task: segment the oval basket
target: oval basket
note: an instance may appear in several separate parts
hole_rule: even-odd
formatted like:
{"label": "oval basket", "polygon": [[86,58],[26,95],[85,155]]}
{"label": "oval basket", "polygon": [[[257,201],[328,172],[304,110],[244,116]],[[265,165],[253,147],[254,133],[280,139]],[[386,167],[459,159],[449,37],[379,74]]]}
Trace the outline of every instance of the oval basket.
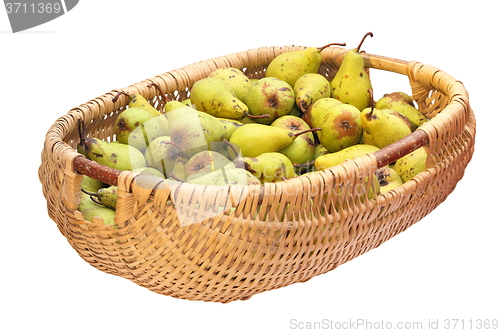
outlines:
{"label": "oval basket", "polygon": [[[271,60],[281,53],[306,48],[299,46],[258,48],[196,63],[108,93],[72,109],[53,124],[46,135],[39,175],[50,216],[71,245],[85,261],[99,270],[128,279],[154,292],[177,298],[225,303],[249,298],[255,294],[304,281],[328,271],[378,246],[409,227],[431,212],[454,190],[473,154],[476,128],[474,115],[469,104],[468,94],[461,82],[432,66],[363,53],[366,67],[407,75],[417,106],[430,120],[409,136],[373,154],[369,154],[319,172],[310,173],[281,182],[261,185],[217,187],[164,181],[150,184],[135,172],[113,170],[89,161],[76,152],[79,119],[83,119],[88,136],[113,141],[113,124],[118,114],[127,107],[128,98],[123,95],[113,102],[119,91],[142,94],[158,109],[162,108],[165,98],[181,100],[187,98],[193,84],[217,68],[230,66],[242,69],[250,78],[262,78]],[[366,180],[376,168],[393,162],[398,158],[424,145],[428,148],[427,168],[411,180],[387,193],[372,197]],[[87,222],[77,210],[83,174],[118,186],[115,227],[104,225],[99,217]],[[347,49],[331,47],[324,50],[320,72],[331,81]],[[147,86],[152,82],[157,84],[164,93]]]}

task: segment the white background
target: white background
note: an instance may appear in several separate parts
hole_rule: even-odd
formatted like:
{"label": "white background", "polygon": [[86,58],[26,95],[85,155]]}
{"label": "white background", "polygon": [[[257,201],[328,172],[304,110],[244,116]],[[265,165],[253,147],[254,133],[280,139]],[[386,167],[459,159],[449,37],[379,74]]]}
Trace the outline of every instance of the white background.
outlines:
{"label": "white background", "polygon": [[[305,2],[263,1],[241,2],[215,1],[184,2],[176,1],[82,0],[74,9],[58,19],[24,32],[12,35],[5,11],[0,7],[0,69],[1,159],[0,284],[0,332],[256,332],[279,332],[300,331],[293,323],[332,321],[342,323],[360,319],[375,323],[422,322],[425,332],[430,321],[438,321],[442,332],[446,319],[475,320],[500,319],[499,233],[498,190],[498,144],[499,112],[498,27],[493,2],[420,1],[416,2],[385,1],[315,1]],[[405,60],[415,60],[436,66],[465,83],[478,123],[476,152],[456,190],[436,210],[406,231],[366,254],[310,281],[257,295],[249,300],[223,304],[187,301],[156,294],[127,280],[98,271],[82,260],[49,218],[37,173],[45,134],[53,122],[72,108],[110,91],[195,62],[263,46],[301,45],[318,47],[331,42],[345,42],[353,48],[367,31],[375,33],[362,47],[368,52]],[[373,84],[378,95],[395,90],[408,90],[403,76],[374,73]],[[320,331],[335,331],[325,327]]]}

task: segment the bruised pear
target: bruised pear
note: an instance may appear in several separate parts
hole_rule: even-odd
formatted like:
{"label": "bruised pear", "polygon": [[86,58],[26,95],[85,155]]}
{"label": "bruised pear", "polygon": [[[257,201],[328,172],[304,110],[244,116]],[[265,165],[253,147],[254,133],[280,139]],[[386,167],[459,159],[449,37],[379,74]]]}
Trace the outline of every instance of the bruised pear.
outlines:
{"label": "bruised pear", "polygon": [[247,93],[246,103],[249,110],[249,115],[253,118],[255,122],[269,125],[276,119],[284,115],[288,115],[293,109],[295,102],[295,95],[292,86],[282,80],[272,77],[261,78],[257,83],[255,83],[251,86]]}
{"label": "bruised pear", "polygon": [[361,112],[355,107],[348,104],[343,104],[333,108],[325,115],[324,120],[319,126],[322,130],[317,132],[317,136],[320,142],[328,151],[333,152],[339,151],[352,145],[359,144],[363,133],[363,128],[361,122]]}

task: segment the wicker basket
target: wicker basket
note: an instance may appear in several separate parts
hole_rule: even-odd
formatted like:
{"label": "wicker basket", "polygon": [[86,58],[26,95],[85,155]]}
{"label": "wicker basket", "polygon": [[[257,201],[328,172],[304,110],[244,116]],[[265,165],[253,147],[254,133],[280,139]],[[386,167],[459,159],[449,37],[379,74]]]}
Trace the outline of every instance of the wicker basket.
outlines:
{"label": "wicker basket", "polygon": [[[110,169],[84,159],[75,149],[78,142],[77,119],[83,119],[89,136],[113,140],[113,125],[117,116],[126,106],[128,99],[123,95],[115,102],[111,101],[119,90],[114,90],[71,110],[55,122],[47,133],[39,173],[47,203],[49,216],[56,222],[60,231],[84,260],[99,270],[128,279],[154,292],[182,299],[224,302],[247,299],[255,294],[304,281],[328,271],[376,247],[409,227],[431,212],[454,190],[473,154],[476,128],[474,115],[469,105],[468,94],[461,82],[434,67],[370,54],[363,54],[367,67],[399,73],[408,76],[414,98],[419,108],[430,120],[408,137],[373,154],[366,155],[320,172],[310,173],[282,182],[231,188],[222,192],[209,186],[187,184],[173,188],[161,182],[156,188],[140,185],[138,173]],[[251,78],[263,78],[267,64],[279,54],[305,47],[290,46],[286,47],[264,47],[204,61],[162,74],[122,89],[128,92],[143,94],[158,110],[164,101],[157,89],[147,88],[151,82],[156,83],[171,100],[188,98],[191,85],[217,68],[228,66],[240,68]],[[429,154],[427,169],[403,185],[387,193],[368,199],[365,176],[423,145],[427,145]],[[100,218],[88,223],[77,210],[83,174],[118,185],[118,201],[116,211],[116,228],[104,225]],[[320,73],[332,79],[346,51],[342,48],[332,47],[324,50]],[[223,206],[222,212],[211,208]]]}

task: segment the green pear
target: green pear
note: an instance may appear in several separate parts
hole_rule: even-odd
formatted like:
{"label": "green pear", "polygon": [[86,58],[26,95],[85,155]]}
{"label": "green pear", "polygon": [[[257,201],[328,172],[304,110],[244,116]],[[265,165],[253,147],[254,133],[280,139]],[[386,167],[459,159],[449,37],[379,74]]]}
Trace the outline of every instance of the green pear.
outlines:
{"label": "green pear", "polygon": [[295,133],[301,132],[305,133],[298,135],[292,143],[286,147],[279,150],[278,152],[288,157],[293,164],[302,165],[313,161],[315,147],[314,136],[312,132],[305,132],[303,131],[311,129],[309,125],[300,117],[290,115],[286,115],[276,119],[270,126],[273,126],[287,129]]}
{"label": "green pear", "polygon": [[161,136],[152,141],[146,150],[144,154],[147,166],[155,169],[159,171],[164,177],[168,177],[168,175],[172,170],[175,162],[179,154],[178,148],[171,140],[169,136]]}
{"label": "green pear", "polygon": [[235,119],[242,119],[248,110],[248,107],[240,100],[236,96],[234,91],[226,81],[217,77],[208,77],[196,81],[191,89],[191,93],[190,97],[191,101],[197,110],[205,112],[216,117]]}
{"label": "green pear", "polygon": [[302,112],[305,112],[309,106],[313,104],[316,101],[322,98],[329,98],[331,95],[331,91],[330,82],[323,76],[319,74],[315,73],[309,73],[302,76],[296,81],[293,87],[295,95],[296,104]]}
{"label": "green pear", "polygon": [[223,123],[224,127],[224,134],[220,137],[224,140],[229,140],[235,129],[244,125],[244,123],[238,120],[231,119],[225,118],[216,118]]}
{"label": "green pear", "polygon": [[117,141],[123,144],[128,144],[135,147],[141,151],[144,151],[150,141],[162,134],[161,128],[156,118],[144,109],[135,107],[126,109],[118,115],[114,125],[114,133],[115,131]]}
{"label": "green pear", "polygon": [[96,193],[90,195],[95,197],[99,203],[109,208],[115,209],[116,208],[117,198],[117,186],[112,185],[112,186],[107,187],[99,189]]}
{"label": "green pear", "polygon": [[217,118],[207,113],[192,109],[183,111],[182,117],[176,117],[170,124],[170,137],[172,141],[177,147],[179,152],[188,158],[200,151],[207,150],[211,150],[211,143],[221,142],[230,136],[227,130],[234,131],[234,126],[228,126]]}
{"label": "green pear", "polygon": [[372,145],[362,144],[358,144],[343,149],[339,151],[331,153],[326,153],[317,157],[314,162],[315,170],[319,171],[331,167],[338,165],[344,162],[349,159],[351,159],[378,151],[380,149],[377,147]]}
{"label": "green pear", "polygon": [[212,185],[222,186],[229,185],[236,185],[243,186],[256,184],[259,185],[261,184],[260,180],[258,179],[245,169],[239,168],[222,168],[212,172],[198,173],[193,174],[186,178],[186,182],[195,184]]}
{"label": "green pear", "polygon": [[326,119],[330,111],[335,107],[344,104],[337,99],[325,97],[317,100],[312,104],[309,107],[304,113],[302,117],[307,124],[312,128],[321,128],[322,124]]}
{"label": "green pear", "polygon": [[403,182],[401,178],[395,170],[389,166],[385,166],[376,170],[375,174],[378,180],[380,185],[380,189],[381,193],[386,193],[395,188],[403,184]]}
{"label": "green pear", "polygon": [[427,159],[428,155],[426,147],[422,147],[417,149],[411,153],[404,156],[397,160],[394,164],[393,168],[401,178],[404,183],[411,179],[419,173],[425,170],[426,168]]}
{"label": "green pear", "polygon": [[372,89],[371,81],[365,69],[364,61],[359,51],[363,42],[367,36],[373,36],[373,33],[367,33],[363,38],[357,48],[347,51],[338,70],[331,83],[331,97],[339,99],[341,102],[352,105],[359,109],[360,111],[371,105],[371,97],[367,90]]}
{"label": "green pear", "polygon": [[271,152],[267,153],[264,153],[256,157],[242,157],[245,164],[245,169],[247,170],[263,183],[268,182],[276,182],[291,178],[295,176],[293,163],[284,155],[277,152]]}
{"label": "green pear", "polygon": [[78,208],[79,211],[81,212],[89,208],[92,208],[97,206],[97,205],[93,200],[90,194],[89,194],[82,191],[80,193],[80,202]]}
{"label": "green pear", "polygon": [[185,177],[188,177],[196,173],[211,172],[217,170],[221,168],[234,168],[236,167],[235,163],[219,152],[207,150],[206,151],[202,151],[195,154],[189,158],[185,165]]}
{"label": "green pear", "polygon": [[89,192],[96,192],[101,188],[106,187],[107,185],[100,181],[85,175],[83,177],[81,188],[86,191]]}
{"label": "green pear", "polygon": [[295,95],[292,87],[285,81],[272,77],[261,78],[257,83],[255,83],[248,89],[246,102],[249,114],[254,120],[256,122],[269,125],[276,119],[281,116],[289,114],[293,108],[295,103]]}
{"label": "green pear", "polygon": [[111,143],[95,138],[86,138],[81,140],[88,158],[102,165],[122,171],[127,170],[132,171],[132,170],[146,166],[146,161],[144,156],[141,151],[134,147],[129,145],[116,142]]}
{"label": "green pear", "polygon": [[179,155],[176,159],[174,163],[171,171],[167,176],[168,179],[172,179],[174,180],[181,181],[181,182],[186,180],[186,173],[185,166],[188,160],[186,157]]}
{"label": "green pear", "polygon": [[245,103],[247,92],[251,85],[251,83],[247,76],[243,73],[240,69],[232,67],[222,67],[224,68],[219,68],[211,72],[207,77],[217,77],[222,79],[226,81],[230,85],[234,92],[236,97],[237,98],[244,103]]}
{"label": "green pear", "polygon": [[363,143],[373,145],[382,148],[407,136],[412,133],[411,127],[402,119],[397,116],[372,107],[364,109],[361,113],[361,123],[364,130],[363,135]]}
{"label": "green pear", "polygon": [[135,94],[126,94],[130,99],[128,106],[130,108],[140,108],[146,111],[151,114],[152,117],[156,117],[161,113],[153,107],[146,99],[145,97],[138,93],[133,93]]}
{"label": "green pear", "polygon": [[116,214],[115,210],[107,207],[99,206],[95,205],[94,207],[84,209],[81,212],[86,221],[93,222],[93,217],[101,218],[104,224],[107,225],[113,226],[114,228],[118,228],[115,225],[115,218]]}
{"label": "green pear", "polygon": [[316,133],[320,143],[330,152],[335,152],[356,144],[359,144],[363,133],[363,128],[361,122],[361,112],[354,106],[347,104],[342,104],[331,109],[326,115],[323,122],[318,126],[322,129]]}
{"label": "green pear", "polygon": [[291,144],[297,136],[302,134],[302,132],[294,133],[293,131],[278,127],[260,124],[245,124],[234,131],[229,141],[232,144],[237,146],[241,151],[241,155],[244,157],[256,157],[262,153],[271,152],[276,152]]}
{"label": "green pear", "polygon": [[411,122],[412,130],[414,130],[429,120],[418,110],[412,105],[414,103],[409,103],[407,98],[400,92],[394,92],[396,93],[386,94],[376,102],[375,107],[379,109],[389,109],[394,110],[398,112],[408,118]]}
{"label": "green pear", "polygon": [[185,99],[180,102],[185,106],[188,106],[194,108],[195,108],[192,103],[191,99],[189,98]]}
{"label": "green pear", "polygon": [[319,48],[313,47],[309,47],[303,50],[290,51],[281,54],[272,59],[266,70],[266,77],[274,77],[283,80],[293,87],[295,83],[302,75],[310,73],[318,73],[322,60],[321,51],[327,47],[333,45],[345,46],[345,42],[341,44],[337,43],[332,43]]}
{"label": "green pear", "polygon": [[184,103],[176,100],[171,100],[166,103],[164,107],[164,113],[168,112],[181,108],[188,106]]}
{"label": "green pear", "polygon": [[164,174],[157,169],[156,169],[152,167],[145,167],[141,168],[135,169],[132,171],[137,172],[141,175],[144,175],[157,177],[165,179],[166,178]]}

